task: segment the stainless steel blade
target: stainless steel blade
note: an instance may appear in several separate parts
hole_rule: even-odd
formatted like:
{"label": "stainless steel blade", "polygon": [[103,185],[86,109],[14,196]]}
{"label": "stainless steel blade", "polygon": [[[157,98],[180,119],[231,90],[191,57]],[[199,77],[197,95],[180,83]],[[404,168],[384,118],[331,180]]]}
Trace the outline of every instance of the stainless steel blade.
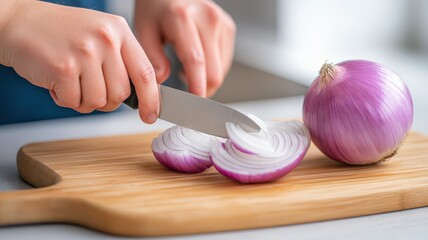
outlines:
{"label": "stainless steel blade", "polygon": [[185,127],[199,131],[216,136],[227,138],[225,123],[230,122],[246,125],[251,130],[256,131],[260,131],[260,126],[251,119],[242,113],[226,106],[218,102],[204,98],[182,91],[161,85],[160,88],[161,108],[159,118]]}

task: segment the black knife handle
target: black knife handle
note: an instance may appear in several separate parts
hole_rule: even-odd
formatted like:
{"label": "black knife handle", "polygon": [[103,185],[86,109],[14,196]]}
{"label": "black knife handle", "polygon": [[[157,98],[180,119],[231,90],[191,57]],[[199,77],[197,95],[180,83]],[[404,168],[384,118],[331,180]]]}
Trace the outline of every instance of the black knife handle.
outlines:
{"label": "black knife handle", "polygon": [[135,87],[132,82],[131,80],[130,82],[131,93],[130,95],[124,102],[125,104],[134,109],[138,109],[138,100],[136,92]]}

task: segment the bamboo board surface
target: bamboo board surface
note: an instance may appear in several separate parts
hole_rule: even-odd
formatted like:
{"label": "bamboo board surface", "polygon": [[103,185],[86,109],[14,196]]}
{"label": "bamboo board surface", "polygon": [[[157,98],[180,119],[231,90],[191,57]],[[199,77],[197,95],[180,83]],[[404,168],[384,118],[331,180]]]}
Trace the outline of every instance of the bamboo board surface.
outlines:
{"label": "bamboo board surface", "polygon": [[335,162],[322,155],[313,144],[301,164],[289,175],[275,182],[261,184],[243,185],[223,177],[213,168],[200,174],[188,175],[167,170],[155,160],[150,148],[151,141],[158,133],[142,134],[28,144],[20,149],[17,160],[18,168],[22,178],[37,188],[33,189],[0,193],[0,225],[55,222],[72,223],[114,234],[136,236],[165,235],[221,231],[274,226],[350,217],[428,206],[428,137],[414,133],[409,134],[398,154],[388,162],[372,166],[352,167]]}

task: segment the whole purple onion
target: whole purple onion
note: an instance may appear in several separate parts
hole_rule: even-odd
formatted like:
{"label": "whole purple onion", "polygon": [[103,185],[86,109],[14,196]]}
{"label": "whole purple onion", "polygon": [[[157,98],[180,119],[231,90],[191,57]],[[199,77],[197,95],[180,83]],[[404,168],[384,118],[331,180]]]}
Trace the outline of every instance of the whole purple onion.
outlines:
{"label": "whole purple onion", "polygon": [[395,73],[381,65],[373,62],[362,60],[351,60],[334,65],[325,63],[320,70],[320,74],[311,85],[304,99],[303,120],[311,135],[312,140],[323,153],[332,159],[354,165],[362,165],[371,164],[386,160],[395,155],[412,125],[413,119],[413,107],[411,95],[403,80]]}

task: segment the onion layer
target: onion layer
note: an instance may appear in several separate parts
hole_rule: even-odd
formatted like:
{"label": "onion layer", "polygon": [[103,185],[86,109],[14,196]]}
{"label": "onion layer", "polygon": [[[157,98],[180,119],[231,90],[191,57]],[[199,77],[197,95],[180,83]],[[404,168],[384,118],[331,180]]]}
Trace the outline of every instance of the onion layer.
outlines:
{"label": "onion layer", "polygon": [[262,131],[254,133],[245,131],[245,127],[231,123],[225,123],[229,139],[223,139],[178,126],[168,129],[152,141],[152,150],[156,159],[167,168],[184,173],[196,173],[201,172],[213,165],[222,175],[242,183],[254,183],[272,181],[281,178],[293,170],[302,160],[310,145],[310,135],[303,123],[297,121],[283,122],[264,122],[253,116],[249,116],[260,125]]}
{"label": "onion layer", "polygon": [[211,158],[216,169],[225,176],[242,183],[251,183],[264,182],[276,180],[284,176],[293,170],[301,161],[309,148],[310,142],[310,138],[309,133],[301,122],[295,121],[279,123],[267,122],[265,130],[258,133],[251,133],[247,132],[237,124],[227,123],[227,131],[230,139],[223,143],[217,139],[211,149]]}
{"label": "onion layer", "polygon": [[362,60],[344,61],[336,65],[324,64],[320,71],[320,75],[309,88],[304,100],[303,118],[305,124],[309,130],[314,143],[322,152],[332,159],[350,164],[359,165],[371,164],[386,160],[394,155],[411,127],[413,119],[413,107],[411,95],[403,80],[395,73],[376,63]]}
{"label": "onion layer", "polygon": [[168,129],[152,141],[152,150],[156,159],[163,165],[168,168],[177,171],[185,173],[199,173],[212,166],[213,164],[210,158],[210,150],[212,142],[215,137],[180,126],[175,126]]}

